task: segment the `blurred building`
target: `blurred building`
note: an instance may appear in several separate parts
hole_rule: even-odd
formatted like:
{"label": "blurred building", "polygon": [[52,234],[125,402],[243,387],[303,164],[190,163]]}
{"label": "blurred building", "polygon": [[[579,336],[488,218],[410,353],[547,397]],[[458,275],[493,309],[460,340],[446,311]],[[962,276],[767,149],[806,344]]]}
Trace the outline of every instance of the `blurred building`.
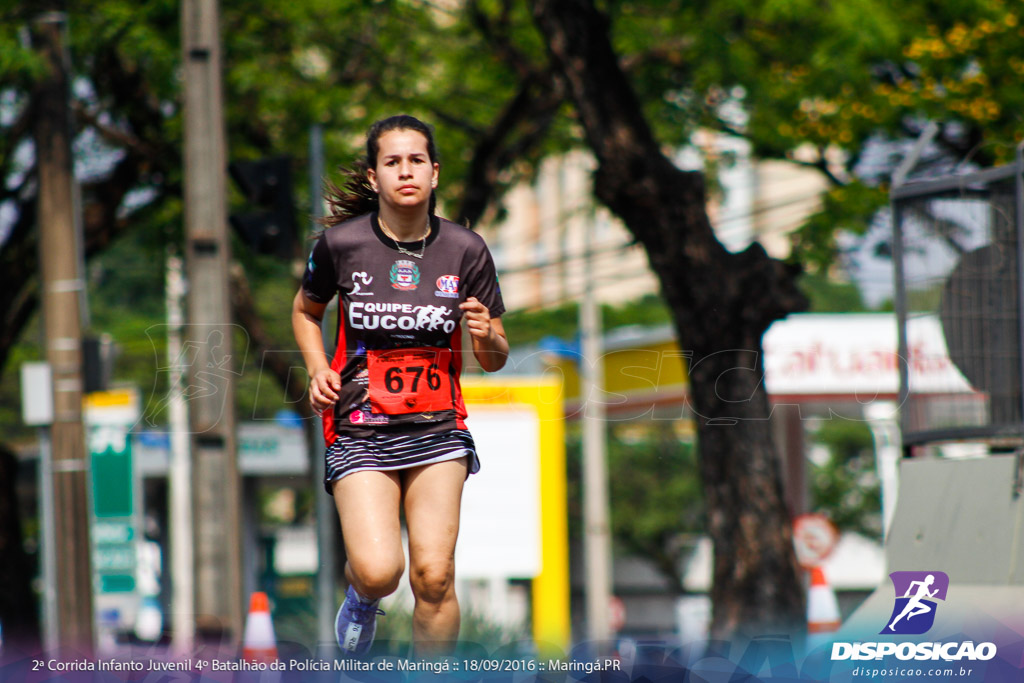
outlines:
{"label": "blurred building", "polygon": [[[479,228],[492,252],[502,279],[503,293],[508,310],[542,308],[578,299],[586,286],[586,255],[591,254],[597,297],[603,302],[617,304],[659,291],[657,279],[648,267],[646,254],[622,223],[592,197],[591,175],[596,165],[590,153],[578,151],[544,160],[533,183],[522,183],[512,188],[504,199],[505,210],[500,219]],[[702,133],[695,136],[693,145],[682,150],[674,160],[681,169],[707,171],[709,191],[708,213],[720,241],[731,251],[740,251],[757,239],[773,257],[784,258],[789,254],[789,234],[820,206],[820,197],[827,185],[820,172],[785,161],[758,161],[752,157],[748,141],[718,134]]]}

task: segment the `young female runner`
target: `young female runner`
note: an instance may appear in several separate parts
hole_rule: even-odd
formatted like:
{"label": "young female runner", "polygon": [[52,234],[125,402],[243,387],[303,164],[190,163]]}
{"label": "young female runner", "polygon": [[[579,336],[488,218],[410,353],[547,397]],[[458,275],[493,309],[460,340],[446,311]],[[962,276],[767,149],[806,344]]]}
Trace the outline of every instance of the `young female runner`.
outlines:
{"label": "young female runner", "polygon": [[[399,514],[403,504],[409,541],[410,581],[414,597],[413,636],[418,653],[441,652],[451,647],[459,634],[460,614],[454,588],[454,558],[463,483],[479,466],[473,440],[466,428],[459,378],[462,365],[461,325],[465,323],[477,362],[486,371],[497,371],[507,362],[508,344],[500,318],[504,310],[492,258],[479,235],[433,214],[440,167],[431,128],[413,117],[401,115],[376,122],[368,133],[365,166],[351,173],[343,188],[330,188],[328,199],[333,211],[313,249],[292,312],[294,334],[308,371],[310,405],[322,415],[326,444],[326,484],[339,513],[347,558],[345,573],[349,585],[336,619],[337,638],[344,652],[359,655],[373,643],[379,599],[395,591],[405,567]],[[337,294],[340,298],[337,343],[330,363],[322,342],[321,324],[327,303]]]}

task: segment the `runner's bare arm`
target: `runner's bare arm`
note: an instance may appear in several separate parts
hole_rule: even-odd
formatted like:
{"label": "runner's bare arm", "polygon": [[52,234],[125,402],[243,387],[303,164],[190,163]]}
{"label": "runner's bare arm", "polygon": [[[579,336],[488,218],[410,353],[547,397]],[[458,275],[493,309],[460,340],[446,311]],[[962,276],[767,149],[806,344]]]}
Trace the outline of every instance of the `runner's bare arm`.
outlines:
{"label": "runner's bare arm", "polygon": [[309,389],[310,405],[317,413],[321,413],[337,401],[341,383],[339,374],[331,369],[323,345],[321,323],[327,305],[314,302],[300,289],[297,293],[293,302],[292,319],[293,333],[303,357],[310,379]]}
{"label": "runner's bare arm", "polygon": [[500,318],[491,318],[488,308],[474,297],[469,297],[460,306],[465,318],[468,331],[471,337],[474,355],[484,370],[490,372],[494,372],[501,369],[507,361],[509,350],[509,344]]}

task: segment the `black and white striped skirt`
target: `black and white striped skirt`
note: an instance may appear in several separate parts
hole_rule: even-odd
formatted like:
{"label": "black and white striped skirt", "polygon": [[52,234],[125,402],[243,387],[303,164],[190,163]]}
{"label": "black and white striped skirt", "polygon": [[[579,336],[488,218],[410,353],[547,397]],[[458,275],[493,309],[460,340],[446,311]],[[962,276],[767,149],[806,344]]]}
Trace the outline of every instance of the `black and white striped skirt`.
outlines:
{"label": "black and white striped skirt", "polygon": [[368,470],[390,471],[414,467],[467,457],[470,474],[476,473],[480,467],[473,439],[469,431],[464,429],[452,429],[442,432],[413,436],[401,434],[376,434],[367,438],[354,438],[340,433],[326,451],[325,488],[332,494],[332,482],[351,473]]}

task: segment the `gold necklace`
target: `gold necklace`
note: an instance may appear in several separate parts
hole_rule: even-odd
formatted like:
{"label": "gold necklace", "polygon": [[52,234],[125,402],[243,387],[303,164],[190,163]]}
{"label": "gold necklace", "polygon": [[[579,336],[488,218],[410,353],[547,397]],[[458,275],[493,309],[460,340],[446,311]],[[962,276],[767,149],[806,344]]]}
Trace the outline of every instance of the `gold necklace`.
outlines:
{"label": "gold necklace", "polygon": [[396,248],[400,253],[422,259],[425,252],[425,246],[426,240],[430,233],[431,229],[430,222],[428,217],[424,232],[421,238],[421,248],[419,253],[406,249],[401,245],[399,240],[391,230],[381,214],[378,214],[378,221],[383,231],[393,242]]}

